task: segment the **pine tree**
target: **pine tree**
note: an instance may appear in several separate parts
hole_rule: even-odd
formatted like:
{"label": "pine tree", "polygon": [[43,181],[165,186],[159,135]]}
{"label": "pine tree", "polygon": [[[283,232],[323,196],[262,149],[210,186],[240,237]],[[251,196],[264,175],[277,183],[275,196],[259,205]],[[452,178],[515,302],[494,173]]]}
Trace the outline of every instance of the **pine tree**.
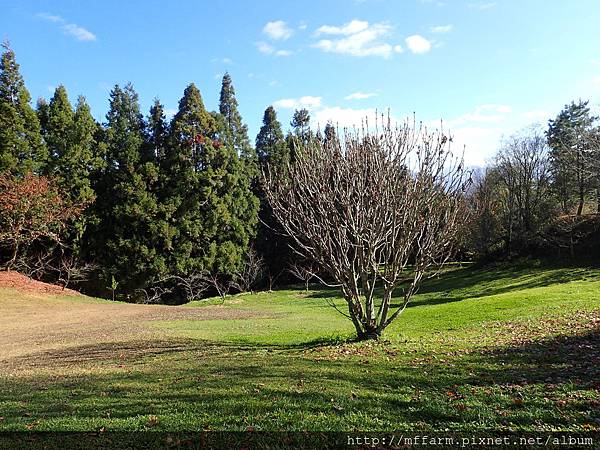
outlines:
{"label": "pine tree", "polygon": [[244,124],[238,109],[238,104],[230,75],[226,72],[222,80],[222,85],[220,95],[219,111],[225,121],[229,135],[227,139],[231,139],[231,144],[239,157],[247,168],[249,177],[253,178],[257,176],[256,158],[256,154],[250,143],[247,125]]}
{"label": "pine tree", "polygon": [[39,173],[46,164],[47,156],[46,149],[41,138],[40,125],[38,118],[30,103],[31,97],[20,74],[14,52],[6,41],[3,45],[4,50],[0,62],[0,172],[6,170],[22,175],[29,171]]}
{"label": "pine tree", "polygon": [[592,160],[594,155],[587,142],[586,137],[591,129],[596,118],[591,115],[587,100],[566,105],[554,120],[550,120],[547,132],[548,143],[551,148],[550,159],[552,167],[555,188],[565,212],[569,209],[570,204],[575,201],[577,205],[577,216],[582,214],[586,197],[592,187],[593,181]]}

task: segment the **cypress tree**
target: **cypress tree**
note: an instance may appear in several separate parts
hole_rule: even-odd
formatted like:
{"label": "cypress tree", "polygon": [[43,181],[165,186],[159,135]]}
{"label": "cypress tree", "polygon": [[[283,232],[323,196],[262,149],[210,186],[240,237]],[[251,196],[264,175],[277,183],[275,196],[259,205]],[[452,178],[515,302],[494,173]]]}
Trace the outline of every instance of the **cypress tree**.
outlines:
{"label": "cypress tree", "polygon": [[74,112],[71,105],[65,88],[61,85],[56,89],[47,109],[47,117],[45,118],[44,133],[44,139],[48,149],[49,155],[49,159],[48,172],[64,181],[70,175],[68,170],[63,170],[71,164],[62,164],[70,157],[72,152],[74,123]]}
{"label": "cypress tree", "polygon": [[153,160],[160,164],[166,157],[166,148],[169,131],[164,111],[164,107],[157,98],[155,99],[153,104],[151,107],[147,122],[147,149],[146,158],[149,160]]}
{"label": "cypress tree", "polygon": [[226,276],[231,275],[239,265],[256,227],[257,215],[257,201],[249,189],[249,181],[239,157],[233,147],[229,127],[223,115],[216,113],[210,114],[205,110],[200,93],[192,83],[187,87],[179,104],[179,109],[171,124],[169,152],[166,159],[166,171],[168,175],[166,204],[173,213],[172,223],[178,224],[172,248],[173,268],[179,274],[188,274],[194,271],[207,270]]}
{"label": "cypress tree", "polygon": [[179,276],[204,269],[200,256],[202,244],[203,226],[201,210],[205,197],[201,184],[201,173],[205,168],[205,159],[202,154],[207,139],[217,131],[217,125],[214,118],[206,111],[199,91],[193,83],[186,87],[180,101],[178,111],[171,121],[168,142],[168,148],[163,166],[164,179],[164,204],[171,216],[170,223],[174,224],[171,232],[172,238],[169,247],[169,268]]}
{"label": "cypress tree", "polygon": [[289,161],[289,149],[286,144],[280,124],[277,118],[275,109],[270,105],[265,111],[263,117],[263,124],[256,138],[256,150],[260,166],[264,169],[268,163],[280,168],[284,167]]}
{"label": "cypress tree", "polygon": [[[292,257],[288,241],[281,231],[279,224],[276,220],[260,186],[257,186],[256,191],[260,201],[259,222],[256,243],[256,250],[265,260],[272,277],[276,277],[285,270]],[[285,169],[290,160],[290,151],[273,107],[269,106],[264,113],[262,126],[256,138],[256,149],[260,166],[263,171],[270,167],[276,173],[285,173]]]}
{"label": "cypress tree", "polygon": [[23,174],[29,171],[39,173],[46,164],[47,156],[46,149],[42,140],[39,121],[35,111],[30,105],[31,97],[24,84],[14,52],[6,41],[3,45],[4,51],[0,60],[0,171],[8,170],[16,174]]}
{"label": "cypress tree", "polygon": [[97,186],[98,197],[95,208],[99,221],[93,233],[95,254],[105,271],[104,278],[107,287],[113,278],[118,284],[120,291],[132,295],[137,288],[145,287],[150,279],[157,274],[165,271],[164,257],[153,247],[152,225],[157,214],[158,206],[156,197],[152,192],[153,185],[158,182],[158,172],[153,162],[143,162],[142,157],[145,124],[139,109],[138,96],[130,84],[123,89],[116,85],[111,93],[110,108],[107,115],[105,168]]}
{"label": "cypress tree", "polygon": [[248,171],[248,175],[252,178],[256,177],[257,173],[256,160],[256,154],[250,143],[247,126],[243,122],[238,107],[238,102],[235,95],[235,92],[230,75],[226,72],[222,80],[222,85],[220,93],[219,111],[224,119],[228,133],[227,140],[231,140],[231,144],[235,152],[242,160]]}

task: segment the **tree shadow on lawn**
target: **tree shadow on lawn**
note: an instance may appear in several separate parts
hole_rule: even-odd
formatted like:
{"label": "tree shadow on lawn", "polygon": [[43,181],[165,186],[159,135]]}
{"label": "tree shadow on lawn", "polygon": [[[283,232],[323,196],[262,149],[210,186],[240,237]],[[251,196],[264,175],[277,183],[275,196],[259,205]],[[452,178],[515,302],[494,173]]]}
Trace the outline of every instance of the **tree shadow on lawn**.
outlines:
{"label": "tree shadow on lawn", "polygon": [[[591,274],[587,268],[572,268],[532,267],[526,263],[520,262],[510,266],[506,264],[484,268],[472,266],[450,270],[424,281],[407,307],[450,303],[475,298],[497,295],[510,292],[590,279],[596,281],[600,280],[598,274]],[[307,298],[317,298],[330,299],[341,298],[340,291],[332,288],[317,290],[308,295]],[[403,284],[397,288],[394,298],[399,300]],[[394,302],[391,307],[396,308],[401,306],[400,302]],[[380,297],[383,291],[376,289],[376,296]]]}
{"label": "tree shadow on lawn", "polygon": [[[538,404],[559,385],[574,389],[600,389],[600,331],[594,330],[576,336],[560,336],[514,346],[492,348],[467,355],[428,357],[392,356],[389,360],[375,354],[355,357],[327,351],[310,353],[294,350],[267,352],[248,347],[187,341],[152,349],[149,353],[134,353],[120,362],[119,368],[102,373],[48,375],[40,374],[8,378],[0,377],[0,405],[6,425],[69,418],[84,424],[91,420],[95,424],[105,423],[108,430],[117,425],[110,420],[130,419],[143,429],[150,413],[163,417],[182,415],[183,423],[167,422],[166,426],[194,429],[209,425],[218,429],[243,429],[247,424],[269,429],[301,428],[310,426],[310,420],[327,417],[334,429],[391,429],[408,423],[416,429],[433,429],[467,422],[494,428],[506,422],[527,426],[539,425],[540,421],[558,427],[572,427],[589,421],[584,412],[594,408],[589,401],[582,401],[567,412],[552,403],[540,410],[528,412],[511,402],[515,387]],[[128,344],[111,346],[99,344],[57,352],[49,361],[54,369],[61,358],[83,353],[94,356],[83,360],[114,359],[114,353],[132,346]],[[492,389],[497,398],[489,397],[488,389]],[[503,416],[497,415],[500,409],[506,410]]]}
{"label": "tree shadow on lawn", "polygon": [[[475,361],[493,362],[495,369],[486,371],[491,383],[507,383],[528,384],[539,383],[554,384],[571,383],[580,387],[600,390],[600,329],[594,329],[584,333],[573,335],[561,335],[541,340],[530,341],[521,345],[495,348],[483,351],[476,357]],[[477,383],[476,376],[470,382]]]}

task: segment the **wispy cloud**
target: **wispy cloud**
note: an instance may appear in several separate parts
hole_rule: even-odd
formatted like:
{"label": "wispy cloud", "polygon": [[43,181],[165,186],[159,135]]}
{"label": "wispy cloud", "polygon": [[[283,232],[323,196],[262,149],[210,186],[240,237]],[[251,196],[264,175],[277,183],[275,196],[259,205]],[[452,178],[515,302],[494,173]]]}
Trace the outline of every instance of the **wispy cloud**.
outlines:
{"label": "wispy cloud", "polygon": [[377,56],[385,58],[389,58],[393,52],[402,52],[402,47],[398,45],[394,46],[382,40],[382,39],[390,34],[391,26],[384,22],[369,24],[369,22],[360,20],[353,20],[340,26],[324,25],[318,28],[315,33],[317,37],[327,35],[331,37],[321,39],[312,45],[314,47],[326,52],[345,54],[361,57],[368,56]]}
{"label": "wispy cloud", "polygon": [[271,39],[276,40],[287,40],[292,36],[293,32],[292,28],[289,27],[286,22],[279,20],[275,21],[269,22],[264,26],[262,31],[266,35]]}
{"label": "wispy cloud", "polygon": [[364,93],[359,91],[351,94],[343,98],[346,100],[358,100],[367,99],[373,97],[377,95],[376,93]]}
{"label": "wispy cloud", "polygon": [[293,54],[293,51],[287,50],[277,49],[272,45],[263,41],[258,41],[260,42],[256,42],[256,46],[259,51],[260,52],[267,55],[284,56],[289,56]]}
{"label": "wispy cloud", "polygon": [[453,25],[449,24],[448,25],[434,26],[430,28],[430,32],[433,33],[439,34],[448,33],[452,31],[453,27]]}
{"label": "wispy cloud", "polygon": [[303,96],[299,98],[291,98],[281,99],[273,103],[273,106],[278,109],[292,109],[305,108],[311,110],[315,109],[320,107],[322,103],[322,97],[310,96]]}
{"label": "wispy cloud", "polygon": [[427,39],[420,35],[413,35],[406,38],[405,41],[408,48],[412,53],[417,54],[423,54],[428,52],[431,50],[432,46],[431,42]]}
{"label": "wispy cloud", "polygon": [[65,33],[73,37],[77,40],[82,41],[96,41],[97,39],[93,33],[86,29],[74,23],[71,23],[65,19],[58,15],[47,13],[40,13],[36,15],[42,19],[59,25],[61,30]]}

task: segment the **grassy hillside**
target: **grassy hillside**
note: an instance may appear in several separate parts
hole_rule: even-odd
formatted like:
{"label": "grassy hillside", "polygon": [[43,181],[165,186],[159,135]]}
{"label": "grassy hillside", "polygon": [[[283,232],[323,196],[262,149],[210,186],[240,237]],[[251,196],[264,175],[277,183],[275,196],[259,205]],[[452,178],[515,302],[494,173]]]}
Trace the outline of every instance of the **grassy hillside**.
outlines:
{"label": "grassy hillside", "polygon": [[[13,332],[0,335],[0,430],[245,430],[249,427],[259,430],[572,430],[600,429],[600,368],[600,270],[591,268],[549,268],[530,261],[515,267],[460,268],[428,281],[402,316],[387,330],[382,343],[351,343],[352,325],[328,305],[326,299],[344,305],[335,291],[287,289],[269,293],[246,294],[178,307],[142,306],[68,298],[37,298],[12,291],[0,291],[0,309],[12,312],[0,322],[0,329],[10,321]],[[42,338],[34,305],[41,305],[63,334]],[[86,308],[93,308],[93,323],[86,322]],[[36,337],[26,345],[28,332]]]}

